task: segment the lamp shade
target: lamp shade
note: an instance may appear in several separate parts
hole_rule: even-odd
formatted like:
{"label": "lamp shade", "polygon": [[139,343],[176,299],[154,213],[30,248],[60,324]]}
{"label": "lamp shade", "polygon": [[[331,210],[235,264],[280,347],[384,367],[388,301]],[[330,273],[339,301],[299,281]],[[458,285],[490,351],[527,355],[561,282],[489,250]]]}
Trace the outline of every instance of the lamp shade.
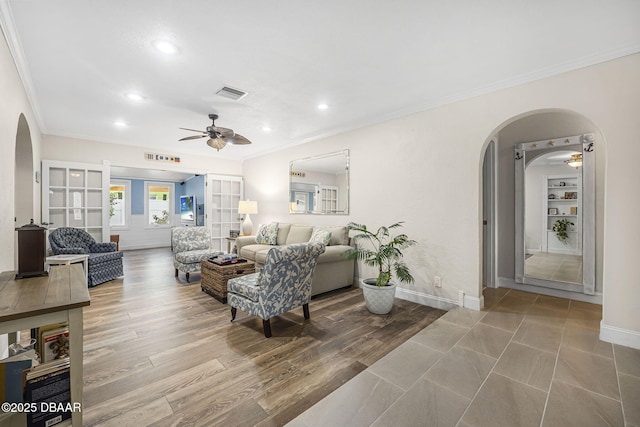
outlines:
{"label": "lamp shade", "polygon": [[245,200],[247,201],[239,201],[238,209],[238,213],[241,214],[258,214],[257,203],[256,201]]}

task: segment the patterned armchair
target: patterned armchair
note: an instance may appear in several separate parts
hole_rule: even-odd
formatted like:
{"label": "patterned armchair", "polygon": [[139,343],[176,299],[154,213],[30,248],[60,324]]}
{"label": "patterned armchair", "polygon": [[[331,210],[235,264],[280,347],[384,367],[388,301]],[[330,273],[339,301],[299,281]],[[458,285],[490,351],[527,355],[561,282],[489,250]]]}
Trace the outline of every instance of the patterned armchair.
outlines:
{"label": "patterned armchair", "polygon": [[176,278],[181,270],[186,276],[186,281],[189,282],[190,272],[200,272],[200,262],[204,259],[216,256],[222,252],[211,249],[211,241],[209,229],[203,226],[197,226],[193,227],[176,227],[172,228],[171,237],[171,246],[174,256],[173,264],[175,269]]}
{"label": "patterned armchair", "polygon": [[116,243],[102,243],[96,242],[92,236],[84,230],[70,227],[62,227],[54,230],[49,234],[49,242],[54,255],[65,254],[88,254],[88,271],[87,275],[88,279],[88,286],[91,287],[117,278],[123,275],[123,253],[116,250]]}
{"label": "patterned armchair", "polygon": [[308,304],[311,297],[311,287],[314,271],[318,258],[325,250],[325,245],[321,243],[302,243],[282,246],[277,246],[269,250],[263,267],[260,272],[231,279],[227,283],[228,291],[227,300],[231,308],[232,321],[235,320],[237,308],[263,319],[263,326],[265,337],[271,337],[270,318],[299,306],[303,307],[304,318],[309,320],[309,309]]}

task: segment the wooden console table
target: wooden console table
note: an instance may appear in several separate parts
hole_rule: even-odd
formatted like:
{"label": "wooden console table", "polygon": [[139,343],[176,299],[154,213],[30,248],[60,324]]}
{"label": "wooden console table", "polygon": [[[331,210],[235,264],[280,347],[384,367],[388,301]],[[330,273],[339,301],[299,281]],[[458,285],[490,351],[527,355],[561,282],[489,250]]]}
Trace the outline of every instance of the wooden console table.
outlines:
{"label": "wooden console table", "polygon": [[[0,283],[0,335],[62,322],[68,322],[69,328],[71,403],[78,402],[82,407],[83,367],[83,326],[82,307],[90,305],[90,298],[83,269],[80,264],[52,266],[48,277],[37,277],[18,280],[14,280],[13,276],[4,278]],[[0,414],[0,426],[26,426],[26,414]],[[57,425],[82,426],[82,412],[76,411],[72,413],[71,423],[67,421]]]}

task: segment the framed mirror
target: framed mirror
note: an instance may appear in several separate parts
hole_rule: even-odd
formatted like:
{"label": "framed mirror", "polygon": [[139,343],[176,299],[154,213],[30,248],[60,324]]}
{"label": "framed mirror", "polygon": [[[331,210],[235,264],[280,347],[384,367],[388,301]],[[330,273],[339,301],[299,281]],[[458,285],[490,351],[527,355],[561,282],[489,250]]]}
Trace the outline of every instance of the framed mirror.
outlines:
{"label": "framed mirror", "polygon": [[515,282],[593,295],[595,291],[595,169],[594,134],[586,134],[543,141],[520,143],[515,146],[515,263]]}
{"label": "framed mirror", "polygon": [[349,150],[341,151],[318,156],[290,161],[289,210],[293,214],[322,214],[345,215],[349,213]]}

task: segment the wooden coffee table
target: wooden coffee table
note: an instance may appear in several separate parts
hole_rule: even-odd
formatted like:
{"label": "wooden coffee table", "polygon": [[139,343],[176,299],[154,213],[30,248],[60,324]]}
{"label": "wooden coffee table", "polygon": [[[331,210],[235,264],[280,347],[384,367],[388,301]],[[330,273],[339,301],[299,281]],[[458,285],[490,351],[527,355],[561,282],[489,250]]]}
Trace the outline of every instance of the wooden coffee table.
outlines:
{"label": "wooden coffee table", "polygon": [[227,281],[230,279],[250,274],[255,272],[255,262],[249,261],[225,265],[218,265],[207,260],[201,260],[201,289],[226,305],[227,299]]}

